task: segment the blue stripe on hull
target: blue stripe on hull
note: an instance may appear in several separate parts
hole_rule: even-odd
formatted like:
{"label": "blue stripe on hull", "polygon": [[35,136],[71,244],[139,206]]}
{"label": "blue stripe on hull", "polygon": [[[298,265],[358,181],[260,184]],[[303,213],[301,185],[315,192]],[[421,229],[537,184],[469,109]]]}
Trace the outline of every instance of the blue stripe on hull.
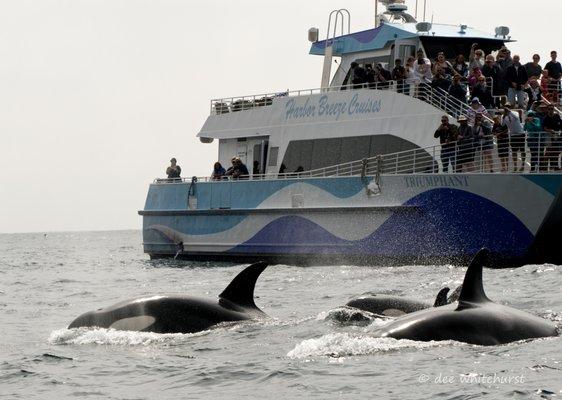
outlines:
{"label": "blue stripe on hull", "polygon": [[496,253],[509,257],[523,257],[534,236],[513,214],[495,203],[477,195],[457,189],[432,189],[412,198],[405,204],[420,206],[420,212],[394,214],[374,232],[362,240],[348,241],[337,237],[311,221],[299,216],[284,216],[271,222],[250,239],[230,250],[230,253],[261,254],[344,254],[398,257],[451,257],[474,252],[484,246]]}

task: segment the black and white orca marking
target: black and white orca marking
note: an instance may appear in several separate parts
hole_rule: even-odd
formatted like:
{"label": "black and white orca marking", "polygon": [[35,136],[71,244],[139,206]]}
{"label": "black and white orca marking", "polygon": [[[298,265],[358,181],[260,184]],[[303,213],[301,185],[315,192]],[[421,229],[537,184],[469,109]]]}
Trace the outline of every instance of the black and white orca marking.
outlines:
{"label": "black and white orca marking", "polygon": [[257,279],[267,266],[267,263],[259,262],[249,266],[239,273],[219,296],[218,300],[209,300],[189,296],[167,295],[159,295],[124,301],[108,307],[85,313],[77,318],[70,324],[68,328],[89,327],[97,327],[120,330],[153,332],[160,333],[191,333],[205,330],[219,323],[263,318],[267,316],[254,304],[254,290]]}

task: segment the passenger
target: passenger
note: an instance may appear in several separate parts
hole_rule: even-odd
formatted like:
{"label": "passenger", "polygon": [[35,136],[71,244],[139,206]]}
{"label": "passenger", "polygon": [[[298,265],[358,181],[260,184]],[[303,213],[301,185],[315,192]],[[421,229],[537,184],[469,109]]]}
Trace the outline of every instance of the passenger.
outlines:
{"label": "passenger", "polygon": [[367,64],[365,65],[366,77],[366,82],[368,87],[371,88],[375,88],[375,72],[373,69],[371,64]]}
{"label": "passenger", "polygon": [[482,74],[481,70],[479,67],[476,67],[472,68],[470,73],[467,79],[470,92],[471,92],[478,81],[478,78],[483,75]]}
{"label": "passenger", "polygon": [[540,121],[536,116],[536,115],[533,111],[529,111],[526,115],[524,126],[524,129],[527,135],[527,144],[529,148],[531,156],[531,161],[530,159],[531,167],[530,172],[535,172],[539,167],[539,163],[542,161],[541,158],[544,157],[541,151],[543,148],[541,137],[541,133],[542,129]]}
{"label": "passenger", "polygon": [[489,117],[489,115],[487,110],[481,103],[478,97],[474,97],[471,102],[470,106],[467,110],[468,125],[472,127],[473,125],[474,127],[475,118],[477,114],[480,114],[485,117]]}
{"label": "passenger", "polygon": [[491,134],[491,129],[484,123],[482,114],[477,113],[475,117],[475,123],[473,128],[473,132],[475,141],[475,147],[479,148],[481,153],[481,157],[480,166],[481,172],[493,172],[493,163],[492,156],[493,142],[493,138]]}
{"label": "passenger", "polygon": [[500,87],[501,75],[500,67],[496,63],[492,55],[487,55],[485,64],[482,69],[482,73],[486,79],[492,79],[492,95],[498,95],[501,91]]}
{"label": "passenger", "polygon": [[468,74],[468,67],[465,61],[465,59],[464,55],[460,54],[455,58],[452,65],[453,69],[455,75],[459,75],[462,78],[466,78]]}
{"label": "passenger", "polygon": [[486,109],[490,109],[494,108],[494,103],[492,95],[487,85],[485,76],[481,75],[478,80],[472,91],[472,96],[479,99],[482,104]]}
{"label": "passenger", "polygon": [[382,88],[380,89],[388,88],[392,79],[391,72],[385,69],[381,63],[378,63],[375,68],[375,79],[377,83],[377,87]]}
{"label": "passenger", "polygon": [[542,90],[537,80],[535,79],[530,79],[528,87],[524,90],[527,95],[528,100],[527,103],[527,111],[529,111],[534,103],[539,102],[541,101],[542,97]]}
{"label": "passenger", "polygon": [[555,95],[555,91],[550,89],[554,88],[553,87],[553,85],[551,88],[551,80],[549,76],[549,72],[546,68],[542,72],[541,82],[540,80],[540,82],[541,90],[546,100],[550,101],[551,103],[554,99]]}
{"label": "passenger", "polygon": [[402,66],[402,62],[399,58],[395,60],[395,65],[392,71],[391,77],[396,83],[397,88],[397,92],[400,93],[409,94],[409,87],[405,84],[406,76],[407,78],[406,69]]}
{"label": "passenger", "polygon": [[226,171],[222,166],[220,162],[215,162],[213,170],[211,177],[212,180],[222,180],[224,176],[226,173]]}
{"label": "passenger", "polygon": [[231,159],[232,165],[232,166],[228,169],[225,175],[230,176],[234,179],[247,179],[249,174],[247,167],[242,162],[240,158],[239,157],[235,157]]}
{"label": "passenger", "polygon": [[[518,113],[510,109],[511,105],[509,102],[504,105],[502,123],[507,126],[509,138],[513,165],[513,172],[521,172],[524,168],[526,155],[525,152],[525,135]],[[517,166],[518,154],[520,152],[522,161],[521,166],[518,170]]]}
{"label": "passenger", "polygon": [[545,163],[542,170],[546,171],[550,169],[555,170],[560,170],[560,167],[558,163],[558,159],[562,150],[562,140],[561,136],[562,128],[562,120],[559,114],[555,112],[554,104],[549,104],[547,107],[547,114],[543,122],[544,131],[548,133],[545,144],[546,148]]}
{"label": "passenger", "polygon": [[527,73],[524,67],[520,63],[520,59],[518,55],[513,55],[513,65],[507,68],[506,75],[506,79],[509,84],[508,93],[508,100],[511,104],[515,104],[516,99],[517,101],[518,108],[523,109],[525,105],[525,101],[524,97],[523,86],[527,83],[528,79]]}
{"label": "passenger", "polygon": [[453,67],[450,62],[446,60],[445,55],[443,52],[439,52],[433,69],[433,73],[435,74],[437,73],[437,69],[440,69],[442,74],[448,79],[453,75]]}
{"label": "passenger", "polygon": [[462,114],[458,119],[459,124],[457,146],[457,171],[464,172],[473,172],[474,150],[474,137],[472,128],[468,124],[468,119]]}
{"label": "passenger", "polygon": [[409,57],[406,62],[405,70],[406,74],[406,85],[408,88],[408,94],[412,94],[415,98],[417,95],[417,88],[420,82],[420,81],[416,74],[414,64],[416,60],[412,57]]}
{"label": "passenger", "polygon": [[363,87],[365,82],[366,82],[366,75],[365,70],[357,63],[352,61],[351,66],[350,75],[350,79],[354,89],[358,89]]}
{"label": "passenger", "polygon": [[469,70],[473,71],[472,70],[477,67],[481,70],[483,67],[485,63],[484,53],[483,50],[476,48],[478,47],[478,43],[474,43],[473,45],[472,43],[469,59]]}
{"label": "passenger", "polygon": [[498,90],[493,93],[498,96],[503,96],[507,95],[509,84],[506,79],[507,68],[512,65],[513,61],[510,55],[510,52],[504,45],[499,51],[496,58],[496,64],[499,68],[499,77]]}
{"label": "passenger", "polygon": [[260,175],[260,166],[259,161],[255,160],[253,162],[253,168],[252,175]]}
{"label": "passenger", "polygon": [[545,65],[544,69],[548,71],[548,75],[550,80],[550,91],[553,97],[551,101],[558,102],[560,89],[560,82],[562,75],[562,66],[557,60],[557,51],[551,51],[551,60]]}
{"label": "passenger", "polygon": [[417,93],[417,97],[425,101],[426,97],[426,93],[429,89],[429,84],[432,80],[433,76],[431,70],[431,65],[428,59],[423,57],[423,53],[424,52],[418,51],[418,57],[414,64],[414,73],[416,77],[419,82]]}
{"label": "passenger", "polygon": [[458,75],[454,75],[452,84],[451,85],[448,92],[450,96],[451,96],[458,100],[464,104],[466,104],[467,98],[466,100],[467,93],[466,88],[461,83],[461,76],[457,74]]}
{"label": "passenger", "polygon": [[181,168],[178,164],[177,166],[177,162],[176,158],[172,158],[170,161],[171,165],[167,167],[166,172],[168,179],[172,179],[175,180],[180,179],[181,169]]}
{"label": "passenger", "polygon": [[449,88],[451,84],[450,80],[448,80],[443,72],[439,66],[435,70],[435,74],[431,83],[431,86],[435,89],[439,88],[443,90],[444,92],[448,92]]}
{"label": "passenger", "polygon": [[497,143],[498,157],[500,161],[500,172],[508,172],[509,142],[508,128],[502,123],[501,115],[496,115],[493,120],[494,122],[492,129],[492,133],[496,138]]}
{"label": "passenger", "polygon": [[449,165],[451,165],[451,172],[456,172],[456,144],[458,132],[458,127],[452,123],[450,125],[448,115],[441,116],[441,124],[435,132],[433,137],[439,138],[441,146],[441,152],[442,172],[446,174],[449,170]]}
{"label": "passenger", "polygon": [[533,80],[537,80],[540,79],[542,72],[542,68],[539,63],[540,59],[540,57],[537,53],[532,56],[532,62],[530,62],[526,63],[524,67],[530,80],[535,79]]}

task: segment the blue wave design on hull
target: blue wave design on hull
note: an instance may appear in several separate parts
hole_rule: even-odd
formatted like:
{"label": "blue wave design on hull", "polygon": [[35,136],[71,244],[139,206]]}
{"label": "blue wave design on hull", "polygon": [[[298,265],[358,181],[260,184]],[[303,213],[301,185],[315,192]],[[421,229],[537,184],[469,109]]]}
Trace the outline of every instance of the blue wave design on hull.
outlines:
{"label": "blue wave design on hull", "polygon": [[305,218],[297,216],[285,216],[271,222],[250,239],[229,251],[234,253],[303,254],[341,254],[418,257],[423,256],[455,256],[461,254],[472,254],[484,246],[497,253],[513,257],[522,257],[533,240],[533,235],[515,215],[492,201],[477,195],[457,189],[432,189],[412,198],[404,204],[418,206],[418,211],[394,214],[370,235],[363,239],[355,241],[350,241],[339,238]]}

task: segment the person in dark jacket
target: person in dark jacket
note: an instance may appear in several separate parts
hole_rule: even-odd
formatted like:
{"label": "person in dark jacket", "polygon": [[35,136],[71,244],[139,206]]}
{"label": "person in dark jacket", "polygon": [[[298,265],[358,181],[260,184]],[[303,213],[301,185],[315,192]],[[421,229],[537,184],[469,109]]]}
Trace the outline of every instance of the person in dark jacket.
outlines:
{"label": "person in dark jacket", "polygon": [[233,157],[231,161],[232,162],[232,166],[228,169],[225,175],[230,176],[234,179],[248,179],[249,172],[245,164],[244,165],[239,157]]}
{"label": "person in dark jacket", "polygon": [[471,95],[473,97],[477,97],[481,103],[486,109],[490,109],[494,107],[494,103],[492,95],[487,85],[485,76],[483,75],[479,77],[477,82],[473,88]]}
{"label": "person in dark jacket", "polygon": [[513,55],[513,64],[507,68],[506,75],[506,80],[509,84],[508,93],[508,102],[514,105],[517,97],[517,104],[519,108],[523,109],[525,104],[523,87],[527,83],[528,79],[527,73],[525,69],[520,63],[520,59],[518,55]]}
{"label": "person in dark jacket", "polygon": [[468,120],[466,116],[462,115],[458,118],[459,126],[457,140],[457,172],[473,172],[474,154],[474,136],[472,127],[468,125]]}
{"label": "person in dark jacket", "polygon": [[395,60],[395,65],[392,71],[391,76],[392,80],[396,81],[397,89],[397,93],[404,93],[409,94],[409,84],[407,89],[405,84],[406,74],[406,69],[402,66],[402,62],[399,58]]}
{"label": "person in dark jacket", "polygon": [[455,158],[456,143],[458,132],[458,128],[455,124],[450,124],[448,116],[444,115],[441,119],[441,124],[434,134],[434,138],[439,138],[441,146],[441,160],[444,173],[448,172],[449,163],[451,166],[452,172],[456,172],[456,156]]}
{"label": "person in dark jacket", "polygon": [[492,87],[491,94],[498,96],[501,92],[500,86],[501,80],[501,74],[500,67],[496,64],[493,55],[487,55],[485,64],[482,69],[482,73],[487,79],[492,81]]}
{"label": "person in dark jacket", "polygon": [[452,84],[450,86],[448,91],[449,95],[460,101],[462,103],[466,103],[467,99],[467,91],[465,86],[461,84],[461,79],[463,78],[459,75],[454,75]]}
{"label": "person in dark jacket", "polygon": [[181,168],[178,164],[177,166],[177,162],[176,158],[172,158],[170,161],[171,165],[167,167],[166,172],[168,179],[173,179],[175,180],[180,179],[181,169]]}
{"label": "person in dark jacket", "polygon": [[212,180],[221,180],[226,173],[226,171],[222,166],[220,162],[215,162],[213,170],[211,177]]}

